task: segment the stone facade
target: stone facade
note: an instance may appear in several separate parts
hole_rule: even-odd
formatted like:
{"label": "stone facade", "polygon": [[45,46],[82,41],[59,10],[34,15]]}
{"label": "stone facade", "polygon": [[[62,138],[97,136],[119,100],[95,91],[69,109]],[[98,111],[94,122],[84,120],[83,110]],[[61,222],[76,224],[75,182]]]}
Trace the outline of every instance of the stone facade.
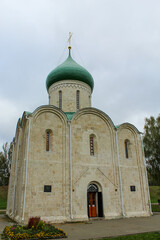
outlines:
{"label": "stone facade", "polygon": [[63,96],[62,103],[63,103],[62,108],[64,112],[75,112],[77,111],[76,102],[77,91],[79,91],[81,93],[79,97],[80,97],[79,102],[79,107],[80,109],[88,107],[91,107],[91,88],[86,84],[82,82],[73,80],[63,80],[65,81],[61,81],[54,84],[49,88],[49,104],[52,105],[53,105],[59,108],[59,93],[61,90],[62,94],[62,98]]}
{"label": "stone facade", "polygon": [[[149,216],[151,213],[147,178],[145,166],[140,132],[132,125],[128,123],[115,127],[110,117],[100,110],[91,107],[91,90],[90,86],[83,82],[76,80],[69,79],[60,81],[51,85],[49,89],[49,105],[41,106],[32,113],[24,112],[22,118],[18,121],[15,139],[11,173],[9,187],[7,212],[8,216],[16,220],[17,222],[26,223],[30,217],[36,216],[40,216],[42,220],[53,222],[78,221],[83,221],[93,217],[104,217],[105,219],[125,217],[144,216]],[[62,91],[62,109],[59,109],[59,91]],[[79,92],[79,110],[77,110],[77,102],[76,95],[77,89]],[[50,188],[50,192],[44,192],[45,186]],[[48,143],[49,149],[45,150]]]}

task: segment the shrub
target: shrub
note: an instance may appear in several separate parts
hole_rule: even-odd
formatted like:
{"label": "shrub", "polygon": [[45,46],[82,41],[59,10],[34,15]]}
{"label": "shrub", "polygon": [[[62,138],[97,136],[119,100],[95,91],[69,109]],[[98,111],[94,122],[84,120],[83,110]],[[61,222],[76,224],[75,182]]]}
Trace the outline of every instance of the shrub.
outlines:
{"label": "shrub", "polygon": [[[45,222],[38,220],[40,221],[36,224],[38,225],[32,225],[31,229],[24,226],[18,225],[8,226],[4,229],[3,233],[12,240],[29,239],[50,239],[52,238],[57,239],[61,239],[66,237],[67,236],[65,232],[62,230],[54,227],[54,226],[47,224]],[[32,222],[34,222],[33,219]]]}
{"label": "shrub", "polygon": [[36,228],[40,220],[40,217],[31,217],[28,222],[27,229],[29,229],[33,227]]}
{"label": "shrub", "polygon": [[46,224],[44,224],[46,223],[40,220],[37,225],[36,228],[42,230],[44,230]]}

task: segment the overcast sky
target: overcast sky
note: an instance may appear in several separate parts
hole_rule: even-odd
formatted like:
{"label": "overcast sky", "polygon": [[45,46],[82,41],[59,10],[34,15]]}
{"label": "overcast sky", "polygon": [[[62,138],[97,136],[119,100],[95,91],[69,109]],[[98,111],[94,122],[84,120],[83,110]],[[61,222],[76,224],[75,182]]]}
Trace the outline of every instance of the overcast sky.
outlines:
{"label": "overcast sky", "polygon": [[46,78],[50,71],[66,59],[68,54],[67,45],[68,33],[73,32],[72,45],[72,56],[78,63],[86,68],[92,75],[94,79],[95,85],[92,97],[92,106],[97,108],[108,114],[113,121],[115,125],[120,123],[129,122],[133,124],[141,131],[143,131],[144,121],[145,117],[153,116],[157,117],[160,112],[160,0],[0,0],[0,150],[3,143],[11,141],[15,134],[16,126],[18,120],[22,115],[24,111],[33,111],[40,105],[48,104],[48,96],[45,85]]}

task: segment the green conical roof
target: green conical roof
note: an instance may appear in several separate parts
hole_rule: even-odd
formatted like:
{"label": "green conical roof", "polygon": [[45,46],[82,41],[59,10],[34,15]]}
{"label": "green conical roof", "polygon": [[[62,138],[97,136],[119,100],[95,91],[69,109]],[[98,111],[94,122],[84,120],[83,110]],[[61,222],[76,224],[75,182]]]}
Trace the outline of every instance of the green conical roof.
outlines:
{"label": "green conical roof", "polygon": [[93,79],[90,73],[84,68],[75,62],[72,58],[69,51],[69,55],[68,57],[62,64],[57,67],[52,71],[51,71],[47,77],[46,81],[46,85],[47,91],[52,84],[62,80],[76,80],[81,81],[89,85],[93,91],[94,83]]}

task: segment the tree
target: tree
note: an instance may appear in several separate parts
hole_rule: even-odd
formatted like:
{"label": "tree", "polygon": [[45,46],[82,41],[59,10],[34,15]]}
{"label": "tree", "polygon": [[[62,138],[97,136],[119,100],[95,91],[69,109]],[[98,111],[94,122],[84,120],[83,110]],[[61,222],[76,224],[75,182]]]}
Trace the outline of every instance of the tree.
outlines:
{"label": "tree", "polygon": [[144,130],[145,130],[143,142],[144,142],[144,150],[147,164],[147,168],[149,175],[149,180],[150,184],[155,185],[160,185],[160,115],[155,119],[152,115],[150,118],[146,118],[145,121]]}
{"label": "tree", "polygon": [[10,143],[10,147],[9,147],[7,142],[3,145],[2,149],[4,150],[1,152],[0,153],[0,186],[3,186],[8,185],[10,173],[11,166],[11,162],[13,147],[13,142]]}

